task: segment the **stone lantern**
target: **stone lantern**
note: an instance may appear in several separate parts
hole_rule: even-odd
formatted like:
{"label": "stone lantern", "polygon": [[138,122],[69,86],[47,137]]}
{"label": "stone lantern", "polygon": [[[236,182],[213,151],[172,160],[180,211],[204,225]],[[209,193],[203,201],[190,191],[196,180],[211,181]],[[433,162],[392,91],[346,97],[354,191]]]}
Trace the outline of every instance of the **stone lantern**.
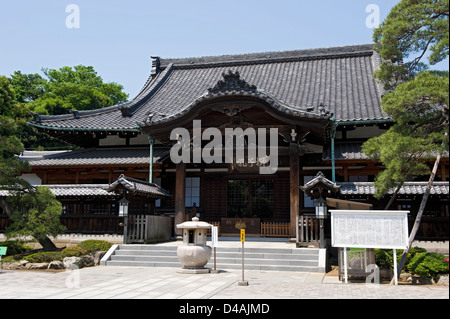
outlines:
{"label": "stone lantern", "polygon": [[183,229],[183,244],[178,247],[177,252],[177,256],[183,267],[180,273],[209,273],[210,269],[205,268],[205,266],[208,262],[211,256],[211,247],[206,245],[207,241],[207,235],[208,229],[210,229],[212,225],[205,222],[199,221],[199,217],[193,217],[191,221],[187,221],[177,225],[177,228]]}

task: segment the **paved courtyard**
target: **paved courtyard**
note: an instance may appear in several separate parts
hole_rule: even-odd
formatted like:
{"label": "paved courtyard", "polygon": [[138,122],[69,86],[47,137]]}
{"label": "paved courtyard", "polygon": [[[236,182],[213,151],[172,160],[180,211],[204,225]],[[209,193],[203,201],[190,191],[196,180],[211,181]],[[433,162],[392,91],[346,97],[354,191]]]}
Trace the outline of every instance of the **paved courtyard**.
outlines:
{"label": "paved courtyard", "polygon": [[245,271],[245,279],[249,282],[249,286],[237,286],[242,276],[241,270],[231,270],[221,271],[217,274],[179,274],[175,268],[149,268],[106,266],[95,267],[55,272],[41,271],[17,271],[3,270],[0,274],[0,299],[197,299],[221,299],[225,300],[238,299],[417,299],[449,299],[449,287],[402,284],[396,286],[385,284],[376,285],[361,283],[352,283],[346,284],[339,281],[337,276],[327,276],[317,273],[251,270]]}

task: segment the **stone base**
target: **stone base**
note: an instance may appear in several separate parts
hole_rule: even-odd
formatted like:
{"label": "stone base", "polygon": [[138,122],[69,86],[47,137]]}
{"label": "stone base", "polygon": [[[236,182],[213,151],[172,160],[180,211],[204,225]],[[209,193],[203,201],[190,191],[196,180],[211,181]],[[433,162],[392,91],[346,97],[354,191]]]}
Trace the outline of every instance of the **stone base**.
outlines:
{"label": "stone base", "polygon": [[239,281],[238,284],[238,286],[248,286],[248,281]]}
{"label": "stone base", "polygon": [[211,269],[207,268],[184,268],[177,270],[177,273],[188,274],[203,274],[210,273]]}

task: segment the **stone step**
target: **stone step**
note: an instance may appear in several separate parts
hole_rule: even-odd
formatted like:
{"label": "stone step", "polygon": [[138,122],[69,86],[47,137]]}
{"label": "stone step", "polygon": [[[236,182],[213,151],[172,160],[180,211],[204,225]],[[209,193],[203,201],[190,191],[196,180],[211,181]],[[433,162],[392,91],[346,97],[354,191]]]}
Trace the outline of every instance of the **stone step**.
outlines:
{"label": "stone step", "polygon": [[[289,271],[298,271],[317,272],[318,268],[319,250],[307,248],[285,248],[263,247],[245,247],[245,269]],[[180,268],[181,264],[178,260],[176,253],[178,245],[154,245],[117,245],[113,252],[109,252],[108,258],[102,262],[104,265],[145,267],[169,267]],[[216,267],[221,270],[228,269],[241,269],[242,265],[242,247],[228,247],[218,247],[216,250]],[[206,267],[210,268],[214,268],[214,254],[213,252],[211,258]]]}
{"label": "stone step", "polygon": [[[303,266],[312,267],[317,266],[317,260],[310,260],[288,259],[269,259],[251,258],[245,255],[244,259],[246,264],[264,265],[285,266]],[[137,255],[114,255],[110,257],[112,261],[125,261],[148,262],[170,262],[179,263],[177,256],[153,256],[149,255],[145,256]],[[237,264],[241,265],[242,261],[241,257],[233,258],[216,257],[216,263],[225,264]],[[214,258],[213,255],[211,258],[213,263]]]}
{"label": "stone step", "polygon": [[[274,260],[279,259],[289,259],[312,260],[317,260],[318,253],[294,253],[284,252],[270,253],[254,252],[245,250],[245,258],[266,259]],[[120,249],[115,251],[115,256],[168,256],[168,257],[172,256],[176,257],[176,250],[140,250],[124,249]],[[220,248],[216,253],[217,258],[242,258],[242,252],[237,250],[231,251],[223,251]]]}

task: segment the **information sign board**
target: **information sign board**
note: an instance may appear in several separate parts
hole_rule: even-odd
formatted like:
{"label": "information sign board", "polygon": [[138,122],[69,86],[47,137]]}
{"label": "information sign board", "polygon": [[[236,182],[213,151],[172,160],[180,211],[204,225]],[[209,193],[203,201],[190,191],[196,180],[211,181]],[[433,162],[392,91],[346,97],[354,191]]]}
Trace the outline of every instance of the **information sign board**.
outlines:
{"label": "information sign board", "polygon": [[0,247],[0,256],[5,255],[6,255],[7,247]]}
{"label": "information sign board", "polygon": [[330,210],[331,216],[331,221],[332,247],[342,247],[351,248],[353,247],[364,248],[405,249],[408,244],[408,219],[407,217],[408,211],[387,211],[365,210]]}
{"label": "information sign board", "polygon": [[240,240],[241,242],[245,242],[245,229],[241,229],[240,232]]}
{"label": "information sign board", "polygon": [[218,226],[212,226],[211,229],[211,245],[213,248],[218,247]]}

